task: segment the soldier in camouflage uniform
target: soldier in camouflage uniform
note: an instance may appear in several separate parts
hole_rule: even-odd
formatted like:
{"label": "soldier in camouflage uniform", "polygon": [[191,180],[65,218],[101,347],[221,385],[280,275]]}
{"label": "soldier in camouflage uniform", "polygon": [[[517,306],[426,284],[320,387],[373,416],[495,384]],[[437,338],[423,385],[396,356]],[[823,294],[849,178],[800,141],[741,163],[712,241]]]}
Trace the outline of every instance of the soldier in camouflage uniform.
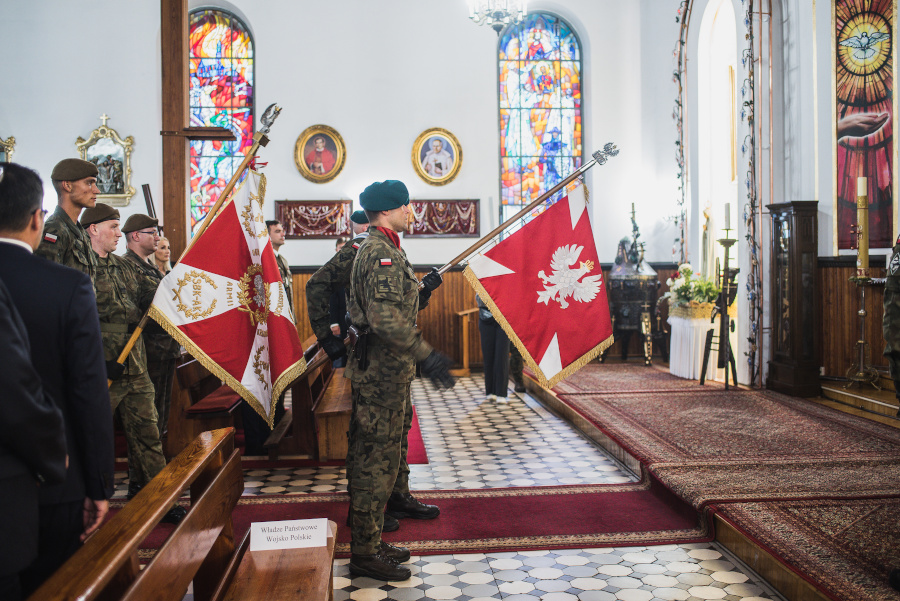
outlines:
{"label": "soldier in camouflage uniform", "polygon": [[293,313],[293,296],[292,275],[288,261],[278,252],[285,242],[285,233],[284,228],[280,221],[276,220],[267,220],[266,223],[268,232],[273,248],[275,252],[276,260],[288,300],[289,307]]}
{"label": "soldier in camouflage uniform", "polygon": [[[181,354],[180,345],[158,324],[151,319],[142,333],[146,347],[148,373],[155,390],[155,405],[157,412],[160,438],[164,440],[167,429],[172,388],[174,377],[176,360]],[[161,238],[158,227],[158,220],[142,214],[136,214],[129,217],[121,229],[126,238],[127,251],[124,257],[135,265],[139,272],[153,280],[158,284],[164,275],[148,260],[156,250]]]}
{"label": "soldier in camouflage uniform", "polygon": [[52,182],[58,196],[58,205],[52,215],[46,219],[41,243],[35,254],[65,266],[79,270],[93,279],[97,266],[96,254],[92,251],[90,240],[85,232],[77,223],[81,211],[95,206],[97,195],[100,191],[96,184],[99,169],[92,163],[78,159],[64,159],[55,166],[51,174]]}
{"label": "soldier in camouflage uniform", "polygon": [[[95,207],[82,213],[80,222],[90,236],[92,247],[98,258],[98,266],[94,281],[108,376],[113,382],[109,390],[112,410],[117,411],[123,426],[128,446],[129,466],[134,468],[138,482],[137,489],[146,484],[166,466],[159,435],[157,411],[154,404],[155,391],[146,368],[146,354],[143,337],[139,337],[124,364],[117,364],[117,359],[156,292],[157,282],[141,274],[131,262],[112,253],[120,237],[118,210],[98,202]],[[164,516],[164,521],[177,524],[187,512],[177,504]]]}
{"label": "soldier in camouflage uniform", "polygon": [[[884,308],[883,325],[883,335],[885,342],[885,348],[882,354],[888,359],[891,377],[894,382],[897,397],[900,402],[900,237],[895,243],[887,269],[883,304]],[[900,408],[897,413],[900,415]]]}
{"label": "soldier in camouflage uniform", "polygon": [[[362,357],[362,347],[359,341],[351,354],[344,376],[350,379],[355,410],[351,418],[347,468],[351,509],[351,574],[389,581],[404,580],[410,577],[410,570],[398,564],[411,556],[408,549],[393,546],[381,540],[384,506],[396,517],[435,518],[440,512],[437,507],[421,503],[409,494],[392,494],[407,448],[403,434],[411,420],[410,384],[414,377],[416,361],[421,361],[422,372],[438,386],[451,387],[455,383],[449,372],[450,360],[434,350],[422,337],[415,324],[419,305],[419,282],[400,245],[398,232],[406,230],[409,213],[407,188],[401,181],[390,180],[371,184],[361,195],[360,201],[370,221],[370,235],[360,246],[351,271],[351,291],[348,307],[353,325],[365,333],[366,355]],[[426,275],[425,287],[430,291],[441,283],[437,272]]]}

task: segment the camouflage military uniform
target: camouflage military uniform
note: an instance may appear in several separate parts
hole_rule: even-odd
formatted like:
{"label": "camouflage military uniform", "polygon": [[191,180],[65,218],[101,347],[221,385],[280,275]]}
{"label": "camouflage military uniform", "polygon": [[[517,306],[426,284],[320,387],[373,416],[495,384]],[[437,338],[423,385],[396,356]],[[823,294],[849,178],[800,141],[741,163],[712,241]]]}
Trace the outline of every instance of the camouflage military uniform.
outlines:
{"label": "camouflage military uniform", "polygon": [[[181,355],[180,344],[176,341],[155,321],[149,320],[142,334],[146,349],[148,373],[155,390],[155,405],[158,416],[158,427],[161,435],[166,431],[168,422],[171,394],[175,370],[175,361]],[[157,283],[157,287],[163,276],[158,269],[143,259],[129,248],[123,258],[133,262],[140,272]]]}
{"label": "camouflage military uniform", "polygon": [[891,376],[894,382],[898,400],[900,400],[900,238],[893,248],[893,253],[887,268],[884,300],[883,335],[885,342],[884,356],[888,358]]}
{"label": "camouflage military uniform", "polygon": [[344,245],[342,249],[338,252],[309,279],[306,286],[306,298],[308,314],[313,332],[318,339],[326,338],[331,332],[330,301],[335,290],[342,289],[350,289],[351,271],[358,249],[369,233],[364,233]]}
{"label": "camouflage military uniform", "polygon": [[288,261],[280,254],[276,253],[276,259],[284,287],[287,295],[289,308],[293,311],[293,295],[292,297],[293,288],[292,281],[293,283],[292,275]]}
{"label": "camouflage military uniform", "polygon": [[65,266],[73,268],[87,274],[93,281],[97,269],[98,259],[91,246],[90,239],[84,229],[70,219],[69,215],[58,205],[54,212],[45,221],[43,237],[35,254]]}
{"label": "camouflage military uniform", "polygon": [[[139,484],[144,485],[166,466],[160,441],[155,404],[155,391],[146,368],[146,351],[142,335],[137,341],[125,362],[124,376],[112,382],[109,393],[113,412],[118,410],[128,444],[129,460]],[[151,303],[157,287],[156,282],[140,273],[130,261],[110,253],[106,258],[97,258],[98,266],[94,282],[106,361],[116,360],[130,337],[130,333],[141,319],[143,312]]]}
{"label": "camouflage military uniform", "polygon": [[408,491],[408,466],[404,475],[400,473],[401,465],[406,465],[407,443],[404,434],[411,422],[410,384],[415,375],[415,363],[428,357],[432,349],[414,325],[419,307],[418,281],[405,253],[378,229],[374,229],[360,247],[351,272],[351,292],[348,308],[354,325],[368,329],[368,370],[360,371],[356,356],[352,353],[344,375],[351,380],[355,412],[351,419],[347,470],[350,483],[352,554],[371,555],[379,551],[384,507],[398,480],[403,480]]}

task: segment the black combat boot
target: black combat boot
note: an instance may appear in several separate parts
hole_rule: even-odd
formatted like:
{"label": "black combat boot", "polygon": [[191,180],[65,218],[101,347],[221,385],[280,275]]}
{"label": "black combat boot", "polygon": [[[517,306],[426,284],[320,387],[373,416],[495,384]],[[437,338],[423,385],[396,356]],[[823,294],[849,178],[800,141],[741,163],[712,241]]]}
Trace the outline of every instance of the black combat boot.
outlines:
{"label": "black combat boot", "polygon": [[394,560],[380,553],[378,554],[368,555],[352,554],[349,566],[349,570],[352,575],[368,577],[384,581],[401,581],[409,579],[411,575],[410,569],[400,565]]}
{"label": "black combat boot", "polygon": [[386,514],[399,519],[409,517],[416,519],[431,519],[435,518],[440,514],[440,510],[437,506],[424,504],[417,500],[409,493],[402,493],[392,492],[387,503]]}
{"label": "black combat boot", "polygon": [[126,500],[132,500],[138,493],[142,488],[142,484],[137,484],[134,480],[130,480],[129,483],[127,492],[126,496]]}
{"label": "black combat boot", "polygon": [[161,521],[165,523],[174,524],[176,525],[180,523],[186,515],[187,511],[179,505],[175,505],[165,514]]}
{"label": "black combat boot", "polygon": [[[393,517],[385,513],[383,523],[382,532],[392,532],[398,530],[400,527],[399,521]],[[352,524],[352,510],[349,510],[348,513],[346,524],[349,528]]]}
{"label": "black combat boot", "polygon": [[393,545],[382,540],[380,544],[379,554],[387,557],[399,563],[403,563],[410,559],[411,554],[408,548]]}

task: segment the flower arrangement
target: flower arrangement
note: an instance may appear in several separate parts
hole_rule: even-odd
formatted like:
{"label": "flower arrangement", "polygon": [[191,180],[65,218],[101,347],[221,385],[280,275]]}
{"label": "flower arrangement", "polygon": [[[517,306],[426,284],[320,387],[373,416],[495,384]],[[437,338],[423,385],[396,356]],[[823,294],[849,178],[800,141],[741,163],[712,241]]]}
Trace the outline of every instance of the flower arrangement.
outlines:
{"label": "flower arrangement", "polygon": [[686,263],[679,266],[676,276],[667,280],[669,291],[659,298],[659,302],[667,301],[670,306],[677,306],[694,305],[704,303],[714,303],[719,296],[720,290],[713,281],[694,273],[690,264]]}

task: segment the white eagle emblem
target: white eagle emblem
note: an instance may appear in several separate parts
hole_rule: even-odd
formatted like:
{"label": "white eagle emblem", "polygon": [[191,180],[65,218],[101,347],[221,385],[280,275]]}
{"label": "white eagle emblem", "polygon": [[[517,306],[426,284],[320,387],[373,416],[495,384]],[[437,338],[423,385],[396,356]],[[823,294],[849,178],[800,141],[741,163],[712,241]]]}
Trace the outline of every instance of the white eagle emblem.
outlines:
{"label": "white eagle emblem", "polygon": [[597,295],[602,284],[602,273],[594,276],[586,277],[581,281],[578,280],[593,269],[594,265],[592,261],[581,262],[577,268],[569,268],[577,262],[584,247],[573,244],[562,246],[555,251],[551,259],[552,274],[548,277],[542,269],[537,275],[543,280],[545,287],[543,291],[538,291],[538,297],[537,302],[549,305],[550,300],[557,300],[563,310],[570,305],[565,299],[571,296],[575,301],[584,303],[592,301]]}

